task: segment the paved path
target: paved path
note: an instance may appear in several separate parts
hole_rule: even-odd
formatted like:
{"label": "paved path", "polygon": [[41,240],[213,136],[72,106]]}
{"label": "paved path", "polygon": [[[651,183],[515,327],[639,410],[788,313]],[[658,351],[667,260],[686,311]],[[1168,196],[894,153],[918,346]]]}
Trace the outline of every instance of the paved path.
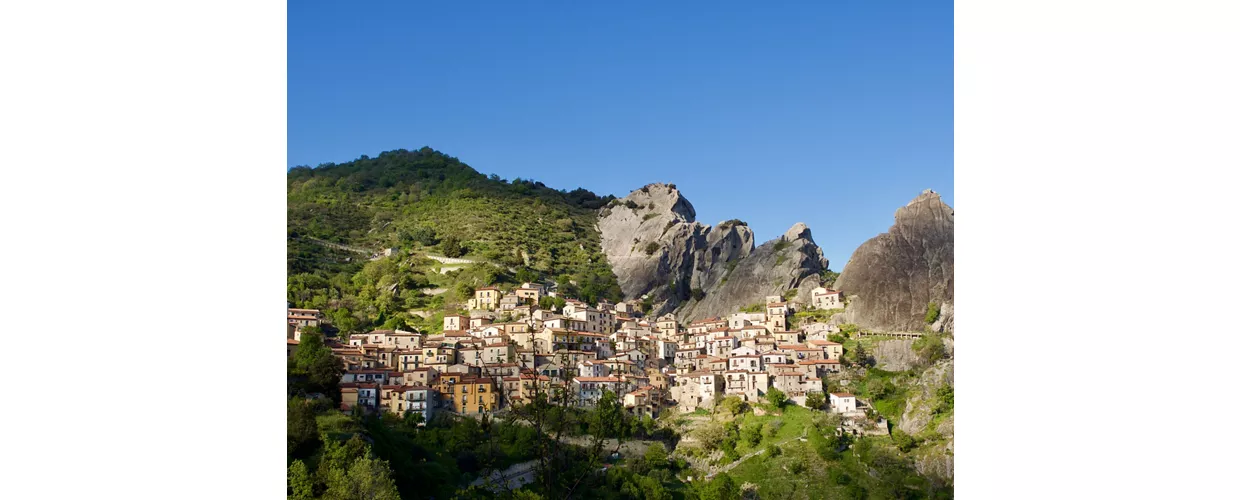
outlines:
{"label": "paved path", "polygon": [[308,236],[302,236],[301,239],[331,248],[358,253],[364,254],[369,256],[375,253],[373,250],[366,249],[359,247],[331,242]]}
{"label": "paved path", "polygon": [[459,265],[474,264],[479,262],[471,259],[461,258],[451,258],[428,254],[426,256],[431,259],[438,261],[443,264],[454,265]]}

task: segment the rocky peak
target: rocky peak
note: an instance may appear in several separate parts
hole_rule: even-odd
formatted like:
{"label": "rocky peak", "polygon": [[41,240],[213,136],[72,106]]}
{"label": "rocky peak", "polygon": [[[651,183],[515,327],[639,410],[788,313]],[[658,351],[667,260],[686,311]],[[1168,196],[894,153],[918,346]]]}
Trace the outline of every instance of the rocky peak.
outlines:
{"label": "rocky peak", "polygon": [[783,234],[783,239],[787,241],[792,241],[800,239],[804,239],[813,242],[810,230],[808,226],[802,222],[798,222],[789,229]]}
{"label": "rocky peak", "polygon": [[712,228],[697,222],[694,207],[673,185],[656,183],[644,186],[600,210],[598,226],[601,233],[603,249],[626,297],[652,296],[655,315],[679,309],[686,319],[694,319],[711,315],[725,315],[769,295],[809,285],[808,278],[817,276],[828,265],[804,223],[796,223],[780,238],[792,244],[775,249],[778,238],[756,248],[751,228],[743,222],[735,219],[721,222]]}
{"label": "rocky peak", "polygon": [[652,183],[635,190],[625,197],[619,200],[619,206],[629,207],[627,202],[632,202],[639,206],[635,209],[644,213],[667,213],[684,222],[695,222],[697,213],[692,205],[673,184]]}
{"label": "rocky peak", "polygon": [[[851,301],[842,319],[870,329],[892,331],[919,331],[925,328],[925,315],[931,301],[940,305],[942,317],[949,317],[951,308],[941,306],[952,303],[954,292],[954,210],[943,202],[937,193],[927,189],[895,213],[895,221],[888,231],[866,241],[853,254],[835,284]],[[938,328],[951,328],[949,319],[935,324]]]}

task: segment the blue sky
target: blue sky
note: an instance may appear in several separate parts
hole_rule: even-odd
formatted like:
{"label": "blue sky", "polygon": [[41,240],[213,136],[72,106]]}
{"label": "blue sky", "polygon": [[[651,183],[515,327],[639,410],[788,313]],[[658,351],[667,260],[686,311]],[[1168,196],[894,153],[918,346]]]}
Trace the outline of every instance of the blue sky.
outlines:
{"label": "blue sky", "polygon": [[387,150],[428,146],[456,157],[484,174],[537,179],[555,188],[584,188],[621,197],[649,182],[674,182],[695,207],[700,221],[710,225],[733,217],[748,221],[759,243],[778,236],[798,221],[808,224],[834,270],[840,271],[856,246],[892,225],[894,211],[929,187],[953,204],[953,3],[947,0],[912,1],[827,1],[774,7],[757,2],[489,2],[290,2],[288,16],[288,167],[346,161]]}

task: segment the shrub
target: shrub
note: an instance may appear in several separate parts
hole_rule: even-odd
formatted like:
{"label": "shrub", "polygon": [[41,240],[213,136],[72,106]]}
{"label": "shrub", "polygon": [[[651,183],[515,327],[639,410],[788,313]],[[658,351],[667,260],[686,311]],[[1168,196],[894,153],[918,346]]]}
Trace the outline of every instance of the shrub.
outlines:
{"label": "shrub", "polygon": [[767,456],[771,458],[778,457],[782,452],[778,445],[772,443],[767,445],[766,452]]}
{"label": "shrub", "polygon": [[766,393],[766,398],[770,404],[774,406],[777,409],[782,407],[787,400],[787,397],[785,393],[777,388],[772,388]]}
{"label": "shrub", "polygon": [[741,432],[741,438],[752,447],[758,445],[762,439],[763,424],[760,422],[754,422],[746,425]]}
{"label": "shrub", "polygon": [[916,447],[918,443],[916,439],[898,428],[897,428],[892,431],[891,436],[894,444],[903,452],[907,452]]}
{"label": "shrub", "polygon": [[646,245],[644,249],[645,253],[649,256],[653,255],[659,248],[658,244],[654,242],[651,242]]}
{"label": "shrub", "polygon": [[640,206],[631,200],[626,200],[623,205],[632,210],[635,210]]}
{"label": "shrub", "polygon": [[781,236],[779,240],[775,243],[774,248],[775,252],[779,252],[787,248],[790,244],[790,242]]}
{"label": "shrub", "polygon": [[729,413],[730,415],[735,416],[741,414],[746,408],[745,402],[738,397],[733,395],[734,396],[727,396],[719,401],[719,407]]}
{"label": "shrub", "polygon": [[809,392],[806,397],[806,406],[811,409],[821,410],[825,403],[825,397],[822,392]]}
{"label": "shrub", "polygon": [[767,437],[775,437],[783,425],[782,419],[777,418],[767,422],[766,427],[765,426]]}
{"label": "shrub", "polygon": [[693,288],[690,293],[691,298],[696,301],[702,300],[705,296],[705,292],[700,288]]}
{"label": "shrub", "polygon": [[643,216],[643,222],[654,218],[659,216],[659,214],[657,213],[650,213]]}
{"label": "shrub", "polygon": [[803,462],[799,461],[793,461],[788,464],[788,471],[797,476],[805,471],[805,466]]}
{"label": "shrub", "polygon": [[952,411],[954,408],[954,388],[950,385],[945,384],[936,391],[937,401],[934,411],[935,414],[943,414]]}
{"label": "shrub", "polygon": [[943,344],[941,336],[936,334],[929,334],[919,337],[911,346],[921,362],[925,364],[932,364],[946,356],[946,349]]}
{"label": "shrub", "polygon": [[465,254],[464,250],[459,241],[455,236],[447,236],[440,242],[440,250],[447,258],[458,258]]}
{"label": "shrub", "polygon": [[924,319],[926,324],[932,324],[939,318],[940,312],[940,308],[938,304],[931,301],[928,305],[927,311]]}

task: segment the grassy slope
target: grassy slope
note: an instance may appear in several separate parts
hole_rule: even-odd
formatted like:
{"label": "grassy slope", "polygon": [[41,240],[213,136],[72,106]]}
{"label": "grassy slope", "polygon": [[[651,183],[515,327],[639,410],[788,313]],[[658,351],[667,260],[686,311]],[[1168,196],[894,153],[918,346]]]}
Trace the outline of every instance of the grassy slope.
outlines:
{"label": "grassy slope", "polygon": [[[516,281],[519,270],[523,277],[555,278],[566,274],[581,285],[578,293],[586,300],[602,297],[619,300],[619,288],[601,251],[598,232],[594,228],[597,208],[611,200],[580,189],[570,192],[557,191],[537,182],[484,176],[454,158],[426,148],[418,151],[393,151],[343,164],[293,168],[287,175],[289,300],[296,306],[322,309],[354,331],[377,326],[395,317],[415,322],[406,312],[411,309],[442,309],[445,305],[463,301],[470,290],[461,288]],[[459,239],[470,258],[490,263],[443,275],[436,272],[438,264],[422,257],[442,253],[437,243],[450,236]],[[400,256],[369,263],[367,255],[329,248],[311,241],[307,237],[374,250],[392,247],[402,250]],[[431,300],[420,289],[449,288],[447,295]]]}

